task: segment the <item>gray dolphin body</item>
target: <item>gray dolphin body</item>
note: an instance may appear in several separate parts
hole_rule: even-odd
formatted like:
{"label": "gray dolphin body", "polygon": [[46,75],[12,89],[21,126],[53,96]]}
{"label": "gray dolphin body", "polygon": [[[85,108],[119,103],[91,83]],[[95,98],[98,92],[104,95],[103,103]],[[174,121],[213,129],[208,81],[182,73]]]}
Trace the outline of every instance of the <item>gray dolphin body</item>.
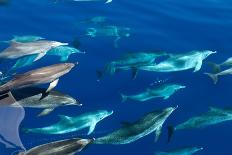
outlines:
{"label": "gray dolphin body", "polygon": [[24,129],[25,132],[30,133],[53,134],[63,134],[72,132],[84,129],[85,128],[89,128],[89,130],[88,135],[92,133],[94,130],[97,123],[107,117],[113,114],[113,111],[99,110],[98,111],[86,113],[78,116],[72,117],[61,115],[60,116],[60,121],[50,126],[46,127],[30,129]]}
{"label": "gray dolphin body", "polygon": [[70,63],[62,63],[53,65],[50,66],[44,67],[27,72],[23,74],[17,75],[11,80],[4,84],[0,86],[0,93],[4,93],[15,89],[21,88],[43,84],[50,83],[50,85],[46,92],[46,93],[52,90],[57,84],[60,77],[68,73],[75,65],[76,64]]}
{"label": "gray dolphin body", "polygon": [[148,64],[154,63],[154,62],[157,58],[162,56],[166,56],[168,54],[165,52],[139,52],[137,53],[129,53],[125,54],[120,58],[117,60],[113,61],[106,65],[104,70],[101,76],[106,74],[107,73],[111,74],[111,75],[115,73],[116,71],[121,70],[132,70],[133,72],[133,77],[135,77],[137,73],[137,68],[139,68],[141,66],[150,65]]}
{"label": "gray dolphin body", "polygon": [[37,57],[36,56],[35,61],[43,57],[46,53],[48,51],[53,48],[63,45],[68,45],[67,43],[63,43],[55,41],[41,40],[37,41],[24,43],[16,42],[11,42],[11,43],[10,47],[9,47],[0,53],[0,59],[16,59],[25,56],[31,55],[35,55],[36,53]]}
{"label": "gray dolphin body", "polygon": [[126,144],[131,143],[153,132],[155,132],[156,136],[156,139],[157,141],[161,133],[161,131],[163,124],[165,121],[169,116],[176,108],[170,107],[160,111],[156,111],[149,113],[136,122],[134,123],[124,123],[124,126],[121,128],[105,136],[98,138],[94,141],[94,144]]}
{"label": "gray dolphin body", "polygon": [[170,58],[161,62],[158,64],[153,64],[146,66],[139,67],[139,69],[148,71],[161,72],[173,72],[186,70],[190,69],[194,69],[194,72],[196,72],[200,70],[202,65],[203,60],[207,58],[210,55],[217,52],[215,52],[206,50],[207,51],[194,51],[184,54],[170,55]]}
{"label": "gray dolphin body", "polygon": [[223,62],[219,64],[217,64],[213,62],[209,62],[209,65],[212,66],[214,74],[215,73],[217,73],[221,71],[221,67],[224,66],[232,66],[232,57],[231,57],[227,59]]}
{"label": "gray dolphin body", "polygon": [[[24,88],[16,90],[11,91],[12,94],[17,102],[17,105],[19,105],[23,107],[32,108],[45,109],[37,116],[43,116],[48,114],[54,110],[56,108],[61,106],[65,106],[74,105],[81,106],[81,104],[76,100],[70,96],[57,91],[50,91],[50,93],[45,97],[41,99],[42,95],[46,90],[47,89],[35,87],[30,87],[28,88]],[[15,106],[14,104],[11,106]]]}
{"label": "gray dolphin body", "polygon": [[155,155],[191,155],[199,151],[203,150],[203,148],[201,147],[184,147],[186,148],[182,148],[173,150],[166,152],[156,152]]}
{"label": "gray dolphin body", "polygon": [[17,155],[74,155],[82,151],[88,144],[92,143],[94,139],[86,139],[75,138],[71,139],[68,139],[64,140],[56,141],[41,145],[35,147],[30,149],[25,152],[21,152]]}
{"label": "gray dolphin body", "polygon": [[181,85],[175,84],[166,84],[162,85],[162,86],[158,88],[148,89],[146,91],[136,95],[133,95],[129,96],[121,94],[122,98],[122,102],[124,102],[128,100],[128,99],[142,102],[155,98],[159,98],[160,97],[164,99],[167,99],[177,91],[177,90],[185,88],[186,87]]}
{"label": "gray dolphin body", "polygon": [[227,121],[232,121],[232,109],[221,109],[213,107],[210,107],[209,111],[199,116],[193,117],[182,123],[178,125],[173,128],[174,127],[169,127],[169,141],[173,133],[173,131],[187,129],[204,128],[213,125],[221,123]]}
{"label": "gray dolphin body", "polygon": [[218,80],[218,78],[219,76],[230,75],[232,74],[232,68],[228,68],[230,69],[227,69],[218,73],[212,74],[214,73],[204,73],[207,75],[213,80],[214,84],[217,84]]}

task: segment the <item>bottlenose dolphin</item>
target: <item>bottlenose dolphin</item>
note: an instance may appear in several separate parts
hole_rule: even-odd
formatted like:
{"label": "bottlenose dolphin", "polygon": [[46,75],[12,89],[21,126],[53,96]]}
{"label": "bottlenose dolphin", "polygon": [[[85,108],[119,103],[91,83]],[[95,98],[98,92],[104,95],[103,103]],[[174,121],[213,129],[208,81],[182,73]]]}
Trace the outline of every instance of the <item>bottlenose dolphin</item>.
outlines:
{"label": "bottlenose dolphin", "polygon": [[113,114],[113,111],[99,110],[97,111],[91,112],[79,115],[79,116],[72,117],[61,115],[59,115],[60,119],[60,121],[50,126],[46,127],[30,129],[24,129],[25,132],[30,133],[52,134],[63,134],[77,131],[81,130],[85,128],[89,128],[88,135],[92,133],[94,130],[97,123],[107,117]]}
{"label": "bottlenose dolphin", "polygon": [[138,52],[136,53],[127,53],[123,55],[122,56],[122,57],[114,61],[113,61],[106,65],[103,71],[104,72],[98,72],[99,78],[100,78],[107,73],[111,74],[112,76],[116,71],[121,70],[132,70],[133,74],[133,78],[135,78],[137,74],[137,68],[141,66],[148,65],[152,63],[155,63],[155,61],[158,57],[165,56],[168,54],[165,52]]}
{"label": "bottlenose dolphin", "polygon": [[221,109],[213,107],[210,107],[208,111],[199,116],[193,117],[184,122],[180,124],[175,127],[169,126],[169,138],[168,140],[169,142],[174,131],[178,130],[189,129],[202,128],[209,127],[207,126],[218,124],[227,121],[231,121],[232,119],[232,109]]}
{"label": "bottlenose dolphin", "polygon": [[177,90],[185,88],[187,86],[184,86],[176,84],[165,84],[160,87],[156,88],[151,88],[153,89],[148,88],[145,92],[140,93],[136,95],[126,96],[128,95],[121,94],[122,98],[122,102],[124,102],[128,100],[128,99],[132,100],[139,101],[143,102],[154,98],[158,98],[160,97],[164,99],[167,99],[177,91]]}
{"label": "bottlenose dolphin", "polygon": [[57,91],[50,91],[50,93],[45,97],[41,99],[42,95],[46,90],[47,89],[35,87],[30,87],[28,88],[24,88],[11,91],[11,92],[15,99],[17,103],[17,105],[10,105],[13,106],[13,107],[19,105],[23,107],[32,108],[45,109],[37,116],[43,116],[48,114],[54,110],[56,108],[61,106],[65,106],[74,105],[80,106],[83,104],[81,104],[76,100],[70,96]]}
{"label": "bottlenose dolphin", "polygon": [[105,26],[97,28],[91,27],[93,28],[88,28],[86,31],[86,36],[88,36],[92,37],[92,38],[101,36],[106,37],[115,37],[114,44],[115,47],[118,47],[118,43],[119,39],[121,39],[123,37],[130,37],[130,28],[125,27],[121,27],[113,26],[109,25],[111,26]]}
{"label": "bottlenose dolphin", "polygon": [[232,73],[232,68],[228,68],[230,69],[227,69],[218,73],[215,74],[211,73],[203,73],[207,75],[213,80],[213,81],[215,85],[218,81],[218,76],[231,75]]}
{"label": "bottlenose dolphin", "polygon": [[31,149],[24,152],[21,152],[17,155],[73,155],[77,154],[83,150],[86,146],[92,143],[94,139],[89,139],[71,138],[73,139],[68,139],[57,141],[52,142],[34,147],[35,148],[31,148]]}
{"label": "bottlenose dolphin", "polygon": [[163,72],[173,72],[186,70],[194,68],[194,72],[196,72],[200,70],[202,65],[203,60],[207,58],[210,55],[216,53],[216,50],[215,52],[207,50],[203,51],[193,51],[188,53],[182,54],[172,55],[171,54],[169,58],[163,61],[158,64],[153,64],[146,66],[139,67],[139,69],[148,71]]}
{"label": "bottlenose dolphin", "polygon": [[45,39],[45,38],[38,36],[30,35],[20,36],[15,36],[17,35],[13,36],[13,39],[6,41],[1,41],[5,43],[17,42],[24,43],[36,41]]}
{"label": "bottlenose dolphin", "polygon": [[[0,59],[4,60],[6,59],[10,59],[10,60],[14,59],[18,59],[20,58],[17,63],[17,66],[19,66],[23,67],[28,65],[29,63],[30,65],[32,60],[34,62],[42,58],[50,49],[63,45],[68,45],[67,43],[63,43],[55,41],[41,40],[39,40],[37,41],[23,43],[17,42],[12,42],[10,43],[10,47],[7,48],[0,53]],[[30,58],[27,57],[30,56]]]}
{"label": "bottlenose dolphin", "polygon": [[49,93],[58,83],[60,77],[68,73],[75,65],[76,64],[70,63],[59,63],[61,64],[56,64],[45,67],[44,67],[37,69],[21,74],[15,75],[15,77],[11,80],[4,84],[0,86],[0,93],[4,93],[9,91],[12,90],[26,87],[38,85],[43,84],[50,83],[50,85],[48,89],[47,89],[45,93]]}
{"label": "bottlenose dolphin", "polygon": [[182,148],[173,150],[166,152],[156,152],[155,155],[191,155],[199,151],[203,150],[203,148],[201,147],[184,147],[186,148]]}
{"label": "bottlenose dolphin", "polygon": [[221,71],[221,67],[224,66],[232,66],[232,57],[231,57],[227,59],[223,62],[219,64],[218,64],[211,62],[207,63],[211,66],[212,66],[214,74],[215,73],[217,73]]}
{"label": "bottlenose dolphin", "polygon": [[161,131],[163,124],[165,121],[169,116],[176,108],[174,107],[170,107],[160,111],[155,111],[147,114],[139,120],[134,123],[130,123],[126,122],[122,123],[125,125],[123,127],[107,135],[96,139],[93,143],[96,144],[126,144],[131,143],[153,132],[155,132],[156,136],[156,141],[157,141],[161,133]]}

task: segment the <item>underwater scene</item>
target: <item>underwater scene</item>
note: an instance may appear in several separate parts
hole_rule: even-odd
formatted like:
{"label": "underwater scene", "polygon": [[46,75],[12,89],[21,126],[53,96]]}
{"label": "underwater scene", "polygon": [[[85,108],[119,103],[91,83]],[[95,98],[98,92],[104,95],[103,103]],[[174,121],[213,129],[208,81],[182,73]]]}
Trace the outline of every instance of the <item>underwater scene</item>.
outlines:
{"label": "underwater scene", "polygon": [[232,86],[232,44],[232,1],[228,0],[133,0],[0,0],[0,155],[124,155],[128,154],[143,155],[232,155],[231,145],[232,133],[232,104],[230,100],[232,96],[231,90]]}

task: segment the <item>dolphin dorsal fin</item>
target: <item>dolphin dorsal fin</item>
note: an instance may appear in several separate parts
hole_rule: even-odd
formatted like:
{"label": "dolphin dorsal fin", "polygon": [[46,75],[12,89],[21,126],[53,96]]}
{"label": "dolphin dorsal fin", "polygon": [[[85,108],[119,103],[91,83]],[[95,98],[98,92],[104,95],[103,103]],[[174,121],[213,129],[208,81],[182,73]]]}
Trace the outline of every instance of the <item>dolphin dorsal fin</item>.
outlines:
{"label": "dolphin dorsal fin", "polygon": [[63,115],[59,115],[60,120],[63,121],[70,121],[71,119],[71,117]]}
{"label": "dolphin dorsal fin", "polygon": [[128,122],[124,122],[126,121],[122,122],[121,121],[121,125],[124,127],[130,126],[132,123]]}

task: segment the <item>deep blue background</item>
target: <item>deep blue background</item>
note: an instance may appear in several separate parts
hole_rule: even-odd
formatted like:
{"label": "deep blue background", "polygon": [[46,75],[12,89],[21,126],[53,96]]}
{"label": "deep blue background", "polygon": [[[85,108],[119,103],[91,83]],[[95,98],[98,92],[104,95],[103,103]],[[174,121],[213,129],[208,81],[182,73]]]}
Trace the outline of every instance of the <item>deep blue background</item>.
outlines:
{"label": "deep blue background", "polygon": [[[156,151],[166,150],[184,146],[201,146],[205,148],[199,155],[210,155],[214,154],[231,155],[232,124],[229,122],[203,129],[182,131],[176,132],[171,143],[167,145],[167,132],[166,127],[169,123],[174,125],[207,110],[209,106],[227,107],[231,106],[231,90],[232,82],[230,76],[221,77],[217,85],[213,85],[212,81],[202,73],[211,69],[204,64],[200,72],[187,71],[175,73],[168,73],[140,72],[136,80],[131,80],[130,72],[125,72],[108,77],[97,83],[96,70],[102,68],[108,62],[117,58],[123,53],[130,51],[136,52],[147,50],[164,50],[173,53],[181,53],[196,50],[208,49],[219,51],[216,55],[210,56],[207,61],[221,62],[232,55],[231,41],[232,37],[232,1],[228,0],[150,0],[115,0],[107,5],[101,2],[88,2],[84,3],[61,0],[57,3],[51,0],[11,0],[8,6],[0,6],[0,40],[8,40],[14,35],[39,35],[51,40],[70,42],[75,38],[79,38],[81,43],[80,49],[86,51],[86,55],[72,55],[69,61],[74,62],[78,61],[79,65],[68,74],[60,79],[57,89],[79,99],[84,107],[69,107],[59,108],[46,117],[36,118],[40,110],[26,109],[26,116],[21,127],[36,127],[48,125],[58,120],[57,115],[62,114],[70,116],[74,116],[84,112],[100,109],[114,110],[114,114],[98,124],[92,137],[98,137],[120,127],[120,121],[135,121],[145,113],[156,109],[179,105],[179,107],[167,121],[163,128],[163,133],[158,142],[154,144],[154,134],[145,137],[132,144],[115,146],[109,145],[92,145],[81,153],[85,155],[109,155],[123,155],[127,154],[142,155],[149,155]],[[132,29],[130,38],[124,38],[119,41],[119,48],[113,48],[113,38],[94,38],[83,37],[84,29],[91,26],[77,23],[83,19],[99,15],[108,17],[108,25],[126,26]],[[131,94],[145,89],[158,79],[166,80],[188,86],[183,90],[179,91],[167,100],[155,99],[144,103],[132,102],[121,103],[120,92]],[[59,136],[51,136],[21,133],[22,141],[27,148],[52,141],[68,138],[72,136],[83,137],[82,132]],[[59,62],[58,58],[47,56],[25,70]],[[11,150],[6,150],[1,146],[0,155],[8,155]],[[6,46],[1,45],[1,50]]]}

